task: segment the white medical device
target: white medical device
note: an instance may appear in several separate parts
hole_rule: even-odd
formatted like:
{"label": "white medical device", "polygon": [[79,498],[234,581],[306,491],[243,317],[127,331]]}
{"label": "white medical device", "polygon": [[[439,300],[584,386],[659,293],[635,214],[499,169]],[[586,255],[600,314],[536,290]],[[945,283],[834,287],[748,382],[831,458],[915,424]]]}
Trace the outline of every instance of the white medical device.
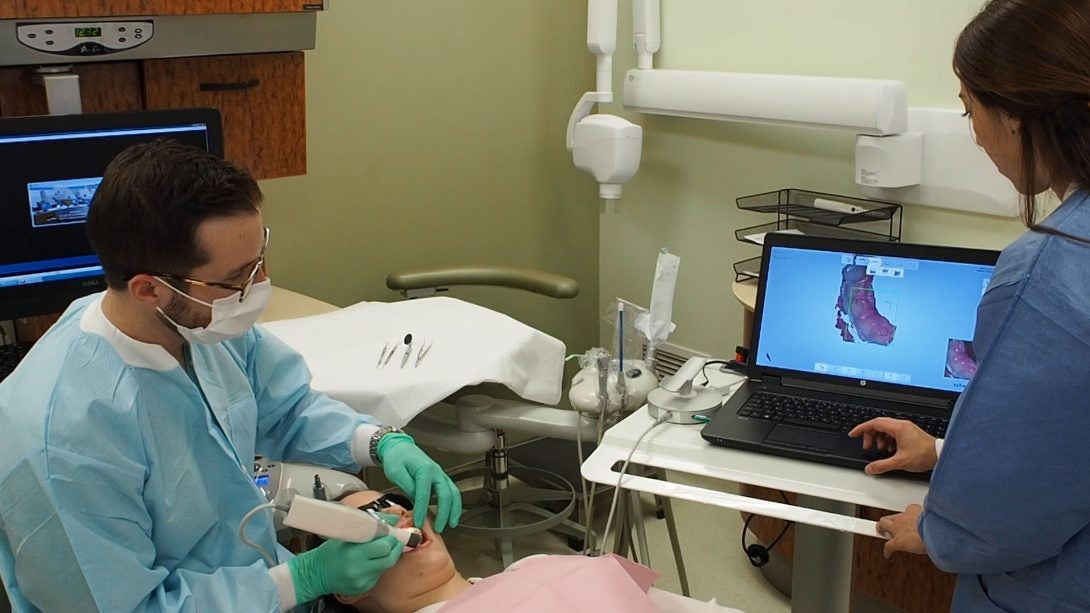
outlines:
{"label": "white medical device", "polygon": [[617,0],[588,0],[588,50],[597,56],[597,78],[596,91],[584,93],[569,118],[566,136],[567,149],[572,152],[574,165],[593,175],[600,185],[599,196],[608,203],[614,202],[621,197],[621,185],[633,178],[639,168],[642,148],[642,128],[618,116],[606,114],[590,115],[593,105],[612,102],[612,55],[616,47],[617,17]]}
{"label": "white medical device", "polygon": [[256,484],[270,502],[276,500],[281,492],[292,489],[298,494],[310,497],[320,497],[316,493],[316,478],[326,499],[334,500],[350,492],[367,490],[363,481],[351,474],[319,466],[278,462],[259,459],[254,464],[254,476]]}
{"label": "white medical device", "polygon": [[367,489],[361,480],[352,475],[331,469],[308,465],[267,461],[259,457],[254,463],[254,481],[269,502],[253,508],[240,522],[239,536],[243,543],[258,550],[271,568],[277,563],[276,557],[264,547],[246,536],[246,525],[262,511],[271,511],[274,528],[278,535],[287,528],[294,528],[326,538],[332,538],[358,543],[366,542],[385,535],[392,535],[408,549],[419,546],[424,538],[416,528],[400,529],[389,525],[365,511],[327,500],[339,498],[349,493]]}
{"label": "white medical device", "polygon": [[605,200],[615,200],[620,198],[622,191],[621,185],[632,179],[638,170],[641,158],[642,140],[642,128],[618,116],[597,113],[582,119],[574,127],[571,149],[575,166],[593,175],[600,185],[599,196]]}
{"label": "white medical device", "polygon": [[364,543],[385,536],[393,536],[408,549],[414,549],[423,543],[423,536],[419,529],[413,528],[404,529],[391,526],[368,512],[339,503],[319,500],[300,496],[296,496],[291,502],[284,522],[286,526],[300,530],[329,539],[335,539],[355,543]]}
{"label": "white medical device", "polygon": [[[611,365],[608,375],[608,409],[610,413],[620,410],[628,411],[641,407],[646,401],[647,395],[659,385],[656,376],[643,360],[634,360],[624,359],[623,370]],[[568,396],[573,408],[583,412],[599,413],[602,406],[598,378],[599,374],[596,366],[591,364],[581,369],[573,378]]]}
{"label": "white medical device", "polygon": [[[293,496],[300,496],[330,500],[338,499],[348,493],[367,489],[363,481],[351,474],[318,466],[277,462],[258,458],[254,465],[254,482],[270,503],[279,500],[284,500]],[[285,512],[278,510],[273,510],[274,527],[278,532],[284,529]]]}
{"label": "white medical device", "polygon": [[722,397],[719,392],[703,386],[695,385],[694,381],[703,371],[707,358],[694,356],[688,360],[675,374],[663,380],[660,387],[650,392],[648,396],[648,413],[657,420],[665,414],[667,422],[681,424],[704,424],[709,416],[719,409],[722,403]]}

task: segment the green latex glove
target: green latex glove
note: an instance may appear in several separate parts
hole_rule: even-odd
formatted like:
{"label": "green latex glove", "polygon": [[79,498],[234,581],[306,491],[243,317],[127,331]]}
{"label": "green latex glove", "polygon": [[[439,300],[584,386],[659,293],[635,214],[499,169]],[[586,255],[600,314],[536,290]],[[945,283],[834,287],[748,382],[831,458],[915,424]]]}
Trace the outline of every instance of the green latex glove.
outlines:
{"label": "green latex glove", "polygon": [[377,449],[377,453],[388,479],[414,500],[413,521],[415,527],[422,529],[426,518],[432,494],[437,497],[437,511],[433,529],[440,533],[448,526],[457,527],[462,512],[461,493],[438,464],[424,453],[409,435],[395,432],[387,434],[380,439]]}
{"label": "green latex glove", "polygon": [[366,543],[358,544],[335,540],[328,540],[317,548],[294,557],[288,562],[298,603],[305,603],[327,594],[338,594],[357,595],[371,590],[384,572],[396,563],[404,547],[394,536],[384,536]]}
{"label": "green latex glove", "polygon": [[373,513],[381,519],[386,523],[391,526],[397,526],[401,518],[399,515],[390,514],[381,512],[377,512]]}

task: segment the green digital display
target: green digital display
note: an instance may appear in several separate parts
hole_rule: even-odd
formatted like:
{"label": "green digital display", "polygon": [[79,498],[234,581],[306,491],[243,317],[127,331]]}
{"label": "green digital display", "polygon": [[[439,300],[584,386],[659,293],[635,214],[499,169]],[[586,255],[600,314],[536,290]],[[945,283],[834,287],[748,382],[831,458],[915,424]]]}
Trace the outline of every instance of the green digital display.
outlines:
{"label": "green digital display", "polygon": [[74,27],[74,34],[76,38],[95,37],[100,37],[102,34],[102,27]]}

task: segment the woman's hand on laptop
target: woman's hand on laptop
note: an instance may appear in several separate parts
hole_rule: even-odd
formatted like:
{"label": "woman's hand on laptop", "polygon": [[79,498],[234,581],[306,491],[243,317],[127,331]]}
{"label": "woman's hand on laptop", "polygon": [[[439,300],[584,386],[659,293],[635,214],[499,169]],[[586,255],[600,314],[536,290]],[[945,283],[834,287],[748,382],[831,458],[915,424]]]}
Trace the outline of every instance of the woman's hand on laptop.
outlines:
{"label": "woman's hand on laptop", "polygon": [[901,470],[913,472],[923,472],[933,469],[938,459],[935,443],[936,439],[910,421],[881,417],[857,425],[847,434],[854,438],[863,437],[863,450],[875,449],[892,453],[890,457],[872,462],[866,466],[865,472],[869,474],[879,474],[895,470]]}

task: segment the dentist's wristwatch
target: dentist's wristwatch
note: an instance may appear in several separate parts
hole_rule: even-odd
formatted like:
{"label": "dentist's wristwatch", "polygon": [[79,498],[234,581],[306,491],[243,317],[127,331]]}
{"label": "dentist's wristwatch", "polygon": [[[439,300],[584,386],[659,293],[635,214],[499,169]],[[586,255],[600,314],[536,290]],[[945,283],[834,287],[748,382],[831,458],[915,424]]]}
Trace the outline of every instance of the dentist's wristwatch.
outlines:
{"label": "dentist's wristwatch", "polygon": [[379,443],[384,436],[391,433],[405,433],[402,429],[392,426],[382,426],[375,431],[370,440],[369,445],[369,454],[372,461],[376,466],[382,465],[378,453]]}

